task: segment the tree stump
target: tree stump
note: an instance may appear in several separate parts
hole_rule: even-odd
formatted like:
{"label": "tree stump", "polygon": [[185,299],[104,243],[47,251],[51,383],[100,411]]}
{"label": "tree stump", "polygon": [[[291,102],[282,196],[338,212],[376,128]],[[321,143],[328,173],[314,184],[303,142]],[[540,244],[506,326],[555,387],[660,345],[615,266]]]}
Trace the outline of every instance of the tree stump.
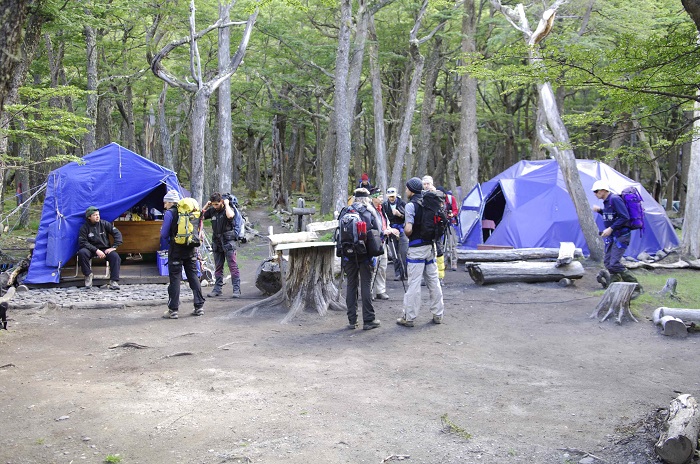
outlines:
{"label": "tree stump", "polygon": [[552,281],[557,282],[565,278],[574,279],[579,279],[583,277],[584,273],[584,268],[580,262],[573,262],[567,266],[556,267],[556,263],[515,261],[508,263],[472,263],[467,265],[470,276],[476,284],[481,285],[493,283],[514,282],[547,282]]}
{"label": "tree stump", "polygon": [[612,284],[608,287],[601,300],[592,314],[590,318],[600,317],[601,313],[605,312],[604,316],[600,319],[600,323],[608,319],[613,313],[617,312],[616,322],[621,325],[623,317],[627,317],[635,322],[639,322],[632,314],[630,310],[630,298],[638,284],[630,283],[617,282]]}
{"label": "tree stump", "polygon": [[333,266],[335,255],[335,244],[331,242],[307,242],[283,244],[277,245],[276,249],[278,253],[284,250],[289,250],[289,260],[287,273],[283,273],[282,288],[275,294],[261,301],[247,305],[233,313],[236,315],[248,312],[253,316],[260,308],[268,309],[278,307],[287,308],[287,313],[280,323],[287,323],[300,313],[304,311],[314,311],[323,317],[329,309],[344,310],[344,306],[340,301],[340,292],[333,278]]}
{"label": "tree stump", "polygon": [[668,296],[672,298],[677,299],[676,292],[677,283],[677,279],[673,278],[669,278],[664,286],[659,293],[662,296]]}
{"label": "tree stump", "polygon": [[688,336],[688,331],[687,327],[684,322],[680,319],[672,316],[664,316],[659,320],[658,324],[662,326],[662,335],[684,338]]}
{"label": "tree stump", "polygon": [[690,461],[694,454],[697,444],[700,427],[700,412],[696,401],[690,394],[681,394],[670,403],[668,416],[663,426],[661,435],[655,446],[656,454],[665,462],[669,464],[683,464]]}

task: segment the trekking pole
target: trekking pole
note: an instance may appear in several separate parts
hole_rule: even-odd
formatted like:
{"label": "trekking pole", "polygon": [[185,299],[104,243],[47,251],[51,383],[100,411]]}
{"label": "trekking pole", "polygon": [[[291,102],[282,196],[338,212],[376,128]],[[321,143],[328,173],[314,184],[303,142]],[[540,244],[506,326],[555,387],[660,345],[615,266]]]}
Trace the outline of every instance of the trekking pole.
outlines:
{"label": "trekking pole", "polygon": [[393,248],[392,252],[394,256],[395,262],[399,262],[399,270],[402,284],[404,289],[404,293],[406,293],[406,288],[405,281],[402,277],[407,274],[404,269],[404,263],[397,251],[396,246],[394,242],[394,237],[389,237],[389,242]]}

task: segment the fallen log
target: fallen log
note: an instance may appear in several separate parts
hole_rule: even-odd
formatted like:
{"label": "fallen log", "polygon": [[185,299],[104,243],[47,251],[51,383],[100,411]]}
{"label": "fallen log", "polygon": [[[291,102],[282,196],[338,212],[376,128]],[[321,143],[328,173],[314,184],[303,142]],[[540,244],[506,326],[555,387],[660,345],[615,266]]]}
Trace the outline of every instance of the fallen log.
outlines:
{"label": "fallen log", "polygon": [[688,331],[687,327],[684,322],[680,319],[672,316],[663,316],[659,321],[659,325],[663,326],[662,327],[662,334],[668,336],[684,338],[688,336]]}
{"label": "fallen log", "polygon": [[700,429],[700,413],[697,402],[690,394],[682,394],[671,401],[668,416],[662,427],[662,432],[655,446],[656,454],[665,462],[669,464],[683,464],[691,460],[697,446],[698,436]]}
{"label": "fallen log", "polygon": [[666,316],[671,316],[682,320],[687,323],[692,322],[700,325],[700,309],[686,309],[680,308],[658,307],[654,312],[654,323],[658,324],[660,319]]}
{"label": "fallen log", "polygon": [[[547,259],[556,260],[559,256],[560,248],[521,248],[519,249],[505,249],[483,250],[456,250],[457,259],[471,262],[496,262],[511,261],[528,260]],[[575,248],[573,258],[582,258],[583,254],[580,248]]]}
{"label": "fallen log", "polygon": [[670,263],[649,263],[641,261],[623,262],[626,268],[631,269],[638,269],[640,268],[652,270],[659,269],[676,269],[695,268],[687,262],[681,260],[676,262]]}
{"label": "fallen log", "polygon": [[623,317],[627,317],[635,322],[638,322],[631,312],[629,307],[630,303],[630,298],[638,284],[634,283],[617,282],[611,284],[607,289],[590,318],[600,317],[601,313],[605,312],[599,322],[603,322],[608,319],[611,315],[617,312],[616,322],[621,325]]}
{"label": "fallen log", "polygon": [[318,240],[318,235],[314,232],[294,232],[292,233],[276,234],[269,236],[270,241],[271,245],[275,246],[281,244],[310,242]]}
{"label": "fallen log", "polygon": [[574,279],[579,279],[583,277],[585,270],[580,262],[574,262],[566,266],[556,267],[556,264],[551,262],[535,262],[518,261],[507,263],[471,263],[467,264],[467,269],[474,282],[479,285],[508,282],[546,282],[553,281],[557,282],[565,278]]}

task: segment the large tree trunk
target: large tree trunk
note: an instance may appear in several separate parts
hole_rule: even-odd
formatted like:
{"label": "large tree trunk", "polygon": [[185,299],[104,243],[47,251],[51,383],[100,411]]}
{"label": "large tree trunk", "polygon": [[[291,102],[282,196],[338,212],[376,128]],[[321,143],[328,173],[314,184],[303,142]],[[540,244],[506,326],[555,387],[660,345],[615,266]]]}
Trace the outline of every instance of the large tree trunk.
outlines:
{"label": "large tree trunk", "polygon": [[[690,160],[688,168],[687,183],[687,190],[685,200],[684,216],[682,232],[681,251],[683,256],[695,259],[700,258],[700,208],[696,207],[700,204],[700,137],[694,137],[691,146]],[[693,127],[695,132],[700,131],[700,102],[695,102],[694,120]]]}
{"label": "large tree trunk", "polygon": [[4,0],[0,6],[0,112],[4,106],[6,97],[12,86],[11,82],[16,74],[15,68],[21,60],[20,54],[18,53],[22,39],[22,34],[28,8],[34,2],[31,0]]}
{"label": "large tree trunk", "polygon": [[[462,187],[463,194],[468,193],[472,187],[478,183],[479,165],[477,115],[477,80],[465,73],[461,79],[461,100],[458,159],[457,163],[459,172],[459,183]],[[475,0],[464,0],[464,13],[462,25],[462,54],[474,53],[476,49],[476,36],[477,18],[475,6]]]}
{"label": "large tree trunk", "polygon": [[427,168],[427,158],[431,152],[433,128],[432,127],[432,119],[435,109],[435,96],[434,89],[440,68],[442,47],[442,38],[436,37],[433,49],[428,59],[426,67],[425,82],[423,100],[421,111],[420,136],[417,157],[417,164],[415,172],[418,176],[422,176],[428,173]]}
{"label": "large tree trunk", "polygon": [[201,90],[195,94],[192,114],[191,119],[192,127],[191,134],[192,152],[190,179],[190,191],[193,198],[202,205],[204,191],[204,160],[206,123],[208,112],[209,95],[206,90]]}
{"label": "large tree trunk", "polygon": [[[226,79],[220,86],[218,90],[218,145],[218,170],[218,191],[222,193],[231,192],[232,182],[232,144],[231,99],[230,80]],[[219,74],[223,74],[230,63],[230,27],[219,28],[218,37],[218,46]],[[233,3],[223,4],[219,3],[219,17],[225,24],[230,22],[230,10]]]}
{"label": "large tree trunk", "polygon": [[168,82],[163,82],[163,88],[159,96],[158,105],[158,120],[160,144],[163,155],[163,165],[167,168],[174,171],[175,167],[173,152],[171,142],[171,136],[167,120],[165,104],[167,98]]}
{"label": "large tree trunk", "polygon": [[370,36],[371,40],[369,49],[370,75],[372,90],[374,115],[374,139],[376,166],[375,183],[385,191],[388,187],[386,149],[386,135],[384,121],[384,106],[381,77],[380,72],[378,40],[374,24],[373,16],[369,20]]}
{"label": "large tree trunk", "polygon": [[336,192],[334,188],[335,166],[335,162],[338,158],[334,156],[337,148],[337,127],[336,112],[332,110],[329,117],[329,121],[319,161],[319,170],[321,178],[321,214],[329,214],[335,207]]}
{"label": "large tree trunk", "polygon": [[85,154],[93,152],[96,148],[95,124],[96,122],[98,97],[97,93],[98,87],[98,74],[97,65],[98,61],[97,52],[97,36],[95,30],[92,26],[84,25],[83,32],[85,37],[87,58],[86,63],[86,70],[87,84],[86,89],[88,93],[86,97],[86,116],[90,121],[87,126],[87,131],[84,137],[84,144],[83,149]]}
{"label": "large tree trunk", "polygon": [[350,39],[350,26],[352,15],[350,0],[341,0],[340,23],[340,29],[338,35],[338,46],[336,60],[335,79],[334,106],[336,121],[336,162],[334,171],[333,184],[334,192],[333,196],[335,210],[340,211],[345,205],[347,200],[348,186],[348,176],[351,152],[351,129],[352,125],[351,108],[348,96],[348,86]]}
{"label": "large tree trunk", "polygon": [[276,114],[273,118],[272,131],[272,182],[271,187],[272,205],[273,209],[283,209],[288,206],[287,199],[284,187],[284,182],[283,173],[285,168],[283,159],[284,155],[280,135],[278,120],[279,115]]}

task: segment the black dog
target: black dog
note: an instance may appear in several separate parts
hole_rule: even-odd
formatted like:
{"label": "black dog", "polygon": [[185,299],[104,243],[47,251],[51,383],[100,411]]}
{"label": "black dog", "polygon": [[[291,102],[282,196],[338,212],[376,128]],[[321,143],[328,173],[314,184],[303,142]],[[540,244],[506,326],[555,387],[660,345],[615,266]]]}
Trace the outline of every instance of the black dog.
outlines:
{"label": "black dog", "polygon": [[3,329],[7,330],[7,319],[6,315],[8,307],[9,306],[7,302],[4,302],[0,303],[0,330]]}

